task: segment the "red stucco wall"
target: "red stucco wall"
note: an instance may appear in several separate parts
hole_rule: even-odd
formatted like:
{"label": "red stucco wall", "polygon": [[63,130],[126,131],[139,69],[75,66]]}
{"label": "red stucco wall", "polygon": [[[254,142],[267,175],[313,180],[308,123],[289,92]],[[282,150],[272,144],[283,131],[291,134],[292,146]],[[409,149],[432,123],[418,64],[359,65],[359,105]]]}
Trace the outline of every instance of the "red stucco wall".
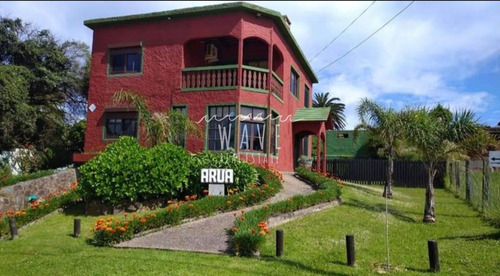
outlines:
{"label": "red stucco wall", "polygon": [[[105,107],[113,106],[112,99],[113,94],[121,89],[134,90],[144,95],[153,111],[163,111],[169,109],[172,104],[180,104],[187,105],[189,118],[198,122],[205,114],[207,105],[220,103],[245,104],[268,106],[270,101],[270,107],[285,118],[290,115],[287,121],[281,123],[279,144],[281,148],[278,159],[273,158],[273,164],[280,170],[293,171],[293,146],[291,118],[297,109],[304,106],[304,86],[306,82],[311,89],[310,95],[312,98],[312,85],[285,40],[271,20],[242,12],[201,17],[129,24],[94,29],[89,94],[88,103],[97,106],[96,111],[87,113],[87,129],[85,137],[85,152],[89,153],[103,150],[108,142],[103,141],[103,113]],[[187,42],[196,39],[231,36],[242,42],[246,38],[257,37],[269,45],[271,50],[265,48],[245,49],[245,53],[252,55],[257,52],[268,51],[269,55],[273,52],[272,45],[279,49],[283,57],[283,73],[279,74],[284,82],[283,104],[270,94],[245,91],[240,89],[219,91],[181,92],[181,69],[199,63],[200,56],[185,52],[203,48]],[[144,46],[142,74],[133,76],[108,76],[108,47],[113,44],[134,42],[141,41]],[[298,100],[291,95],[289,85],[291,65],[300,73],[300,96]],[[187,149],[192,152],[204,150],[204,139],[188,139]],[[140,140],[143,144],[145,135],[140,132]],[[258,157],[252,159],[248,160],[259,164]],[[205,123],[200,124],[204,132]],[[237,54],[241,60],[242,52]],[[260,156],[261,164],[264,156]],[[183,48],[186,43],[189,47]]]}

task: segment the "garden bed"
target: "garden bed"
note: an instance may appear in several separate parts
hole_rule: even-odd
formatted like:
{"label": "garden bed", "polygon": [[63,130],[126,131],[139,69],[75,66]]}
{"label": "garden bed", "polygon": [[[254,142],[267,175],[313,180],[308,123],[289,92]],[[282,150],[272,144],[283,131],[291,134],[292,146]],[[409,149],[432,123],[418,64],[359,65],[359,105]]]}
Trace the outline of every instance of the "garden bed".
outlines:
{"label": "garden bed", "polygon": [[305,168],[299,167],[296,172],[300,177],[308,180],[318,191],[308,195],[298,195],[277,203],[266,205],[262,208],[250,211],[237,217],[234,226],[231,230],[232,237],[230,246],[233,253],[238,256],[253,256],[257,255],[269,231],[269,226],[268,222],[271,217],[282,217],[302,209],[322,203],[334,201],[338,200],[341,193],[339,185],[335,179],[311,171]]}

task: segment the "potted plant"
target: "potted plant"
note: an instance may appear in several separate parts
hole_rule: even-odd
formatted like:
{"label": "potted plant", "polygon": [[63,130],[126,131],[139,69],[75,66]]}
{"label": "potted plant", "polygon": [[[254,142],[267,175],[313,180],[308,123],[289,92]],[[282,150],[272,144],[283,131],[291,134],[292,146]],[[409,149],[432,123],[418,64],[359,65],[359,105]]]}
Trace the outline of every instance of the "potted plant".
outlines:
{"label": "potted plant", "polygon": [[311,168],[312,166],[313,158],[309,156],[303,155],[301,155],[298,160],[300,166],[306,167],[307,168]]}

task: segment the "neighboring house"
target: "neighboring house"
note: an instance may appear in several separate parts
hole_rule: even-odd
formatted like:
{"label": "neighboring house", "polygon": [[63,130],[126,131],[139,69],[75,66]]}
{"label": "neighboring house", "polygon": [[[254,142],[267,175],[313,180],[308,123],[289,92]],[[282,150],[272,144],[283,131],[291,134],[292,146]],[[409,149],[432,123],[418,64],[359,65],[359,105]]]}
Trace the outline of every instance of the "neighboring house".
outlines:
{"label": "neighboring house", "polygon": [[[218,151],[233,148],[242,159],[255,163],[267,163],[281,170],[290,171],[294,169],[294,162],[304,151],[303,138],[314,134],[322,141],[326,141],[326,130],[332,128],[331,120],[326,110],[310,108],[312,96],[312,85],[318,81],[290,30],[290,20],[278,12],[247,3],[232,3],[127,16],[88,20],[83,23],[93,30],[92,56],[84,153],[74,155],[74,162],[85,162],[102,150],[121,135],[135,136],[144,144],[144,130],[140,128],[136,112],[133,107],[118,105],[112,102],[112,95],[121,89],[137,91],[146,97],[153,111],[163,111],[172,108],[184,112],[191,120],[199,121],[205,135],[204,139],[187,138],[185,147],[189,152],[204,150]],[[201,119],[208,117],[218,119],[207,122]]]}
{"label": "neighboring house", "polygon": [[500,141],[500,121],[496,127],[492,127],[486,126],[485,128],[490,134],[490,135],[498,141]]}
{"label": "neighboring house", "polygon": [[354,139],[354,130],[331,130],[327,132],[327,158],[331,159],[342,158],[358,158],[369,157],[373,155],[369,147],[369,132],[362,130],[358,131],[358,135],[357,139]]}

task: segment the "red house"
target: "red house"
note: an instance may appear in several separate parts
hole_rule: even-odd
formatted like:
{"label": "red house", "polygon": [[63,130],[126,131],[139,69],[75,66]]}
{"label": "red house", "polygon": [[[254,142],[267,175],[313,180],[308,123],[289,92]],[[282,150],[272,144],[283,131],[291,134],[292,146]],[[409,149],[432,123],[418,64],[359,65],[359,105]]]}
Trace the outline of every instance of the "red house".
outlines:
{"label": "red house", "polygon": [[113,103],[112,97],[114,93],[123,89],[137,91],[147,98],[149,106],[155,111],[177,109],[185,113],[192,120],[199,122],[205,134],[204,139],[188,138],[185,144],[187,150],[193,152],[204,150],[218,151],[231,147],[243,159],[253,163],[266,163],[285,171],[292,171],[300,154],[311,154],[311,135],[316,135],[322,143],[317,149],[325,148],[326,130],[332,128],[328,109],[306,108],[311,106],[312,85],[318,81],[290,30],[290,20],[278,12],[247,3],[231,3],[127,16],[88,20],[83,23],[93,30],[92,56],[84,153],[74,155],[74,162],[85,162],[102,150],[120,135],[133,135],[144,144],[144,134],[139,125],[136,111],[132,108]]}

